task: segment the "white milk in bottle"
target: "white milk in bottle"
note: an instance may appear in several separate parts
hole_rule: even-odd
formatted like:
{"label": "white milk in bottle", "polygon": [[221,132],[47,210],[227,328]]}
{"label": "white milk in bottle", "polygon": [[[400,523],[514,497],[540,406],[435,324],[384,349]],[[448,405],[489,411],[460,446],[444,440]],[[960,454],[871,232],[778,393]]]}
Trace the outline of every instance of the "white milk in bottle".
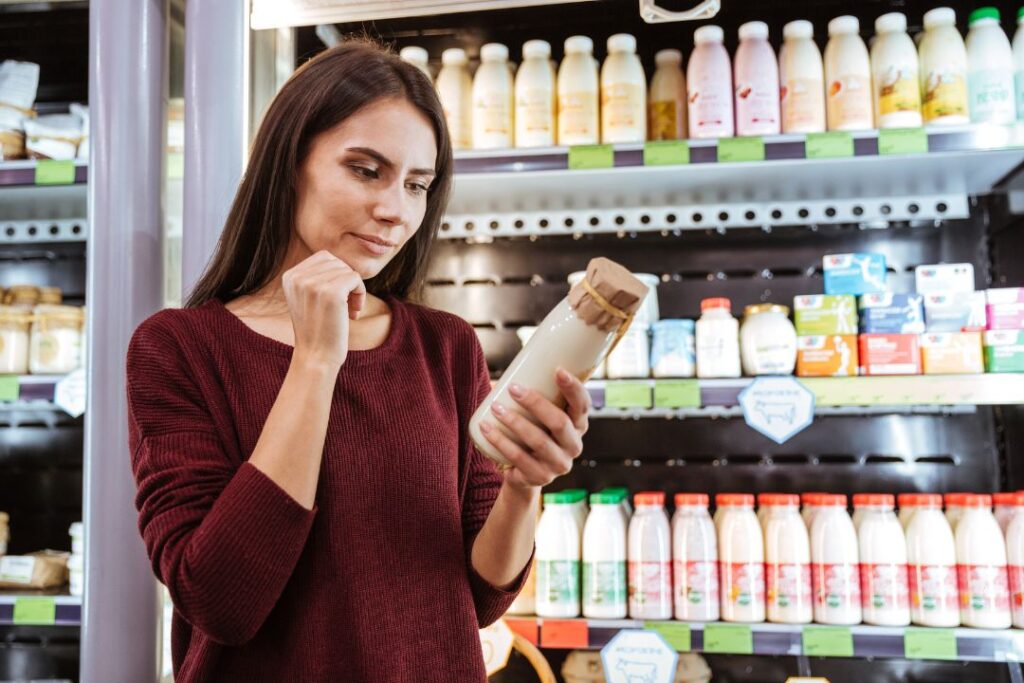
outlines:
{"label": "white milk in bottle", "polygon": [[584,617],[612,619],[626,618],[627,613],[627,581],[626,566],[627,544],[627,528],[621,512],[619,497],[613,493],[595,493],[590,495],[591,510],[584,527],[583,538],[582,612]]}
{"label": "white milk in bottle", "polygon": [[967,82],[968,66],[966,49],[963,39],[956,26],[956,14],[952,8],[940,7],[927,12],[923,19],[925,31],[919,47],[919,52],[923,121],[929,125],[961,125],[969,123]]}
{"label": "white milk in bottle", "polygon": [[763,536],[765,532],[767,520],[771,510],[767,503],[767,502],[771,496],[776,495],[769,493],[761,493],[756,495],[756,513]]}
{"label": "white milk in bottle", "polygon": [[433,84],[433,79],[428,64],[429,60],[429,56],[427,52],[424,48],[417,46],[408,46],[401,49],[399,53],[400,59],[417,67]]}
{"label": "white milk in bottle", "polygon": [[709,498],[706,494],[683,494],[675,495],[675,512],[672,519],[674,578],[674,615],[676,620],[691,621],[717,621],[720,614],[717,539],[714,525],[708,511]]}
{"label": "white milk in bottle", "polygon": [[809,538],[799,511],[799,497],[794,494],[769,494],[764,501],[769,509],[766,525],[765,538],[767,618],[769,622],[798,624],[810,623],[813,617]]}
{"label": "white milk in bottle", "polygon": [[544,493],[544,509],[537,527],[535,555],[536,559],[537,585],[536,608],[538,616],[554,618],[572,618],[580,615],[580,540],[578,523],[573,513],[571,496],[563,493]]}
{"label": "white milk in bottle", "polygon": [[906,531],[911,612],[911,620],[914,625],[936,627],[954,627],[960,624],[956,567],[956,551],[954,537],[949,524],[941,509],[942,499],[939,494],[919,494],[921,497]]}
{"label": "white milk in bottle", "polygon": [[706,25],[697,29],[694,34],[695,47],[688,62],[686,77],[688,96],[689,133],[692,138],[701,139],[734,136],[734,121],[732,73],[729,55],[723,44],[724,32],[720,26]]}
{"label": "white milk in bottle", "polygon": [[824,65],[827,89],[826,95],[828,130],[862,130],[873,128],[871,75],[870,58],[866,47],[859,34],[859,20],[852,16],[840,16],[829,22],[828,29],[830,37],[824,55]]}
{"label": "white milk in bottle", "polygon": [[861,622],[861,605],[858,544],[856,532],[846,508],[846,495],[826,494],[821,497],[821,508],[814,517],[810,534],[813,590],[814,598],[814,620],[820,624],[841,625],[857,624]]}
{"label": "white milk in bottle", "polygon": [[873,78],[873,100],[878,128],[916,127],[922,125],[919,66],[917,48],[906,31],[907,25],[906,16],[898,11],[879,16],[875,22],[876,36],[870,54]]}
{"label": "white milk in bottle", "polygon": [[625,33],[612,35],[607,41],[608,55],[601,69],[601,139],[604,144],[640,142],[646,141],[647,105],[647,95],[646,78],[643,67],[636,53],[636,40],[634,36]]}
{"label": "white milk in bottle", "polygon": [[768,41],[769,29],[766,23],[759,21],[750,21],[739,27],[740,44],[735,55],[734,67],[736,134],[742,136],[772,135],[781,132],[781,121],[779,97],[779,73],[775,53]]}
{"label": "white milk in bottle", "polygon": [[487,43],[481,49],[481,64],[473,79],[472,116],[473,144],[474,149],[498,149],[512,147],[514,134],[513,121],[513,111],[514,93],[513,80],[508,63],[508,47],[498,43]]}
{"label": "white milk in bottle", "polygon": [[779,62],[782,128],[782,133],[805,133],[822,132],[826,129],[824,68],[821,53],[813,38],[813,25],[807,20],[797,20],[787,23],[783,29],[784,41],[779,54]]}
{"label": "white milk in bottle", "polygon": [[1005,535],[1010,522],[1018,510],[1018,493],[994,493],[992,496],[994,508],[994,515],[999,525],[1001,530]]}
{"label": "white milk in bottle", "polygon": [[1018,493],[1015,507],[1016,511],[1011,520],[1006,533],[1006,539],[1011,611],[1013,628],[1024,628],[1024,513],[1024,494]]}
{"label": "white milk in bottle", "polygon": [[1012,48],[1000,25],[1000,14],[998,8],[984,7],[971,12],[969,19],[969,30],[966,41],[968,64],[968,86],[970,118],[973,123],[1010,124],[1016,119],[1016,108],[1014,86],[1014,56]]}
{"label": "white milk in bottle", "polygon": [[739,323],[731,313],[731,303],[729,299],[718,297],[701,300],[701,315],[696,324],[696,354],[697,376],[701,378],[737,378],[741,376],[739,336]]}
{"label": "white milk in bottle", "polygon": [[814,518],[821,507],[821,497],[828,494],[818,492],[809,492],[801,494],[801,503],[802,505],[801,514],[809,534],[812,527]]}
{"label": "white milk in bottle", "polygon": [[911,519],[914,513],[921,504],[928,501],[927,497],[922,498],[922,496],[926,496],[930,494],[905,493],[897,495],[898,507],[898,519],[905,532],[908,527]]}
{"label": "white milk in bottle", "polygon": [[904,626],[910,624],[909,586],[907,562],[907,550],[905,534],[894,512],[894,496],[887,494],[868,494],[862,501],[862,516],[858,531],[863,619],[865,623],[882,626]]}
{"label": "white milk in bottle", "polygon": [[764,546],[762,534],[754,510],[754,496],[749,494],[721,494],[716,499],[724,510],[720,521],[719,538],[721,609],[721,619],[730,622],[763,622],[766,616],[764,568]]}
{"label": "white milk in bottle", "polygon": [[442,52],[442,67],[437,77],[436,86],[445,115],[452,143],[453,149],[468,149],[472,147],[472,99],[473,81],[468,69],[468,57],[462,48],[451,48]]}
{"label": "white milk in bottle", "polygon": [[648,136],[650,140],[678,140],[687,138],[687,100],[685,80],[682,68],[682,52],[674,49],[666,49],[655,53],[656,70],[652,78],[648,98]]}
{"label": "white milk in bottle", "polygon": [[671,531],[669,521],[664,509],[664,492],[645,492],[636,494],[634,498],[635,511],[629,525],[628,534],[628,583],[629,617],[636,619],[671,619],[673,612],[671,566]]}
{"label": "white milk in bottle", "polygon": [[1014,57],[1015,71],[1015,83],[1017,116],[1018,120],[1024,119],[1024,6],[1018,10],[1017,19],[1017,29],[1013,38],[1012,47]]}
{"label": "white milk in bottle", "polygon": [[945,515],[952,531],[955,534],[958,522],[962,516],[964,509],[963,502],[969,494],[958,492],[944,494],[943,498],[946,510]]}
{"label": "white milk in bottle", "polygon": [[964,510],[955,532],[961,623],[967,627],[997,629],[1011,626],[1010,601],[1005,540],[991,511],[991,496],[970,494],[963,500]]}
{"label": "white milk in bottle", "polygon": [[556,133],[556,96],[555,73],[550,62],[551,48],[550,44],[542,40],[530,40],[523,44],[523,61],[519,68],[515,81],[515,143],[517,147],[547,147],[555,145]]}
{"label": "white milk in bottle", "polygon": [[563,146],[597,144],[600,136],[599,117],[599,80],[597,67],[593,55],[593,41],[587,36],[572,36],[564,42],[565,55],[559,68],[557,77],[558,107],[557,115],[558,135],[558,144]]}

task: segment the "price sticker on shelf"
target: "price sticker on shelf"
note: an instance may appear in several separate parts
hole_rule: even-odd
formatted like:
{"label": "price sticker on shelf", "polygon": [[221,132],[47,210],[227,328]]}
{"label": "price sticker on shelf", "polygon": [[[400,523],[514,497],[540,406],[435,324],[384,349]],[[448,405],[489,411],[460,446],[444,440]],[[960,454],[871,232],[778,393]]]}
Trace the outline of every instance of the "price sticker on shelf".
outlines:
{"label": "price sticker on shelf", "polygon": [[810,656],[833,657],[854,657],[854,643],[851,629],[846,627],[808,626],[803,628],[802,633],[803,654]]}
{"label": "price sticker on shelf", "polygon": [[734,162],[749,162],[765,160],[765,145],[762,137],[738,137],[736,138],[723,138],[718,141],[718,161],[723,163]]}
{"label": "price sticker on shelf", "polygon": [[807,159],[822,159],[850,157],[854,156],[854,141],[850,132],[837,131],[823,133],[812,133],[807,135],[805,141],[805,155]]}
{"label": "price sticker on shelf", "polygon": [[683,408],[701,408],[701,395],[699,383],[695,380],[656,380],[654,388],[654,405],[658,408],[676,409]]}
{"label": "price sticker on shelf", "polygon": [[581,170],[604,169],[614,167],[614,149],[612,145],[583,145],[569,147],[568,166],[570,170]]}
{"label": "price sticker on shelf", "polygon": [[0,401],[15,401],[19,399],[20,395],[20,384],[19,377],[14,375],[4,375],[0,377]]}
{"label": "price sticker on shelf", "polygon": [[605,406],[612,408],[638,408],[643,409],[650,408],[652,404],[652,395],[650,383],[644,381],[608,381],[605,386]]}
{"label": "price sticker on shelf", "polygon": [[673,621],[644,621],[644,630],[653,631],[660,634],[669,645],[671,647],[680,652],[686,652],[691,650],[691,628],[689,624]]}
{"label": "price sticker on shelf", "polygon": [[15,599],[13,613],[13,624],[18,625],[52,625],[56,623],[56,603],[53,597],[24,597]]}
{"label": "price sticker on shelf", "polygon": [[562,649],[586,649],[589,645],[589,634],[587,620],[552,620],[546,619],[541,622],[540,629],[540,646],[545,648]]}
{"label": "price sticker on shelf", "polygon": [[753,654],[753,636],[751,628],[745,625],[731,624],[713,624],[709,623],[704,626],[704,639],[703,648],[705,652],[721,654]]}
{"label": "price sticker on shelf", "polygon": [[665,140],[663,141],[652,141],[645,143],[643,154],[644,166],[684,165],[690,163],[690,155],[687,140]]}
{"label": "price sticker on shelf", "polygon": [[34,181],[36,185],[66,185],[75,183],[75,168],[74,161],[68,160],[39,160],[36,165]]}
{"label": "price sticker on shelf", "polygon": [[958,658],[958,653],[955,633],[954,629],[926,628],[906,628],[904,635],[904,642],[905,658],[910,659],[923,659],[954,660]]}
{"label": "price sticker on shelf", "polygon": [[927,134],[924,128],[906,128],[902,129],[883,129],[879,131],[878,146],[880,155],[896,155],[921,154],[929,152]]}

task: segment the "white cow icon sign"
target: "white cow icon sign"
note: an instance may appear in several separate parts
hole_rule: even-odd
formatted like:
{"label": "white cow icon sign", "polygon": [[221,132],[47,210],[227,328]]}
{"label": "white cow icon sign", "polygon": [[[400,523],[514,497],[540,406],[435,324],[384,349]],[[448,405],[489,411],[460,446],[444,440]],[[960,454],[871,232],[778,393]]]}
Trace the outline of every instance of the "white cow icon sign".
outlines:
{"label": "white cow icon sign", "polygon": [[664,639],[661,635],[652,631],[638,630],[622,630],[600,651],[606,679],[610,683],[673,683],[678,659],[678,654]]}
{"label": "white cow icon sign", "polygon": [[739,394],[739,400],[747,424],[777,443],[783,443],[812,423],[815,406],[815,398],[813,393],[793,377],[763,377],[755,380]]}

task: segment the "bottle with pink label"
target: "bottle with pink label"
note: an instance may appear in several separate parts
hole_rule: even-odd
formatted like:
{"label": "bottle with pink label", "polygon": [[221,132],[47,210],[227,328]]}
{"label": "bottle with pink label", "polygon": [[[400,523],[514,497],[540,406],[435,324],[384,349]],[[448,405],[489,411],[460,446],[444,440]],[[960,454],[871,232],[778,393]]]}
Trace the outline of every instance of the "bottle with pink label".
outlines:
{"label": "bottle with pink label", "polygon": [[826,98],[828,129],[848,131],[873,128],[872,85],[870,60],[867,48],[859,34],[859,20],[852,16],[840,16],[829,22],[828,29],[830,38],[824,54],[824,65],[827,89]]}
{"label": "bottle with pink label", "polygon": [[906,534],[912,624],[933,627],[954,627],[960,625],[956,568],[956,546],[951,528],[942,511],[942,497],[937,494],[918,494],[916,509],[910,520]]}
{"label": "bottle with pink label", "polygon": [[721,619],[730,622],[764,622],[766,614],[764,570],[764,546],[762,532],[754,511],[754,496],[750,494],[719,494],[715,499],[722,511],[719,527],[719,542],[721,606]]}
{"label": "bottle with pink label", "polygon": [[909,591],[906,537],[894,510],[894,496],[887,494],[868,494],[862,496],[859,510],[862,514],[858,531],[863,619],[865,623],[883,626],[904,626],[910,623]]}
{"label": "bottle with pink label", "polygon": [[851,625],[860,623],[862,618],[860,588],[858,543],[855,529],[846,508],[847,496],[839,494],[826,494],[821,497],[821,508],[814,518],[810,534],[814,609],[814,620],[819,623],[834,625]]}
{"label": "bottle with pink label", "polygon": [[799,511],[799,497],[794,494],[766,494],[762,504],[769,510],[765,526],[765,559],[767,618],[770,622],[795,624],[810,623],[813,616],[809,537]]}
{"label": "bottle with pink label", "polygon": [[1015,628],[1024,628],[1024,513],[1024,494],[1018,493],[1015,497],[1015,512],[1006,530],[1006,539],[1011,609],[1012,623]]}
{"label": "bottle with pink label", "polygon": [[695,47],[688,62],[686,77],[688,97],[689,132],[691,137],[699,139],[726,137],[734,135],[734,124],[732,70],[729,55],[723,44],[724,34],[722,27],[707,24],[697,29],[694,34]]}
{"label": "bottle with pink label", "polygon": [[1010,598],[1007,570],[1007,559],[1005,543],[997,522],[991,511],[991,496],[970,494],[963,498],[964,511],[955,532],[961,622],[965,626],[990,629],[1007,628],[1011,625]]}
{"label": "bottle with pink label", "polygon": [[629,617],[636,619],[671,619],[673,611],[671,565],[671,533],[669,521],[664,509],[664,492],[641,492],[634,496],[635,511],[630,522],[628,532],[628,587]]}
{"label": "bottle with pink label", "polygon": [[769,26],[763,21],[752,21],[739,26],[740,43],[736,53],[734,64],[736,131],[739,136],[750,136],[779,134],[781,130],[781,120],[779,96],[779,71],[774,51],[768,41]]}
{"label": "bottle with pink label", "polygon": [[680,493],[675,496],[675,512],[672,521],[674,576],[674,597],[675,619],[685,621],[717,621],[720,614],[717,541],[714,525],[708,511],[709,497],[705,494],[694,494]]}
{"label": "bottle with pink label", "polygon": [[803,133],[822,132],[826,129],[824,68],[821,53],[813,38],[813,25],[807,20],[796,20],[785,25],[783,30],[784,40],[779,55],[780,95],[781,99],[782,133]]}

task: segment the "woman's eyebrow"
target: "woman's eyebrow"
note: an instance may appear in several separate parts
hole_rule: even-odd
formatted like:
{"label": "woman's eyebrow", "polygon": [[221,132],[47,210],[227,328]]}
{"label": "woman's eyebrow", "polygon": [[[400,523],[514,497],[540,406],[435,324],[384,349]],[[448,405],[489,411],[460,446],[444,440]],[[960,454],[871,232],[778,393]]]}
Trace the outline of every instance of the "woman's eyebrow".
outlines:
{"label": "woman's eyebrow", "polygon": [[[372,158],[383,166],[390,169],[395,167],[395,164],[387,157],[378,151],[374,149],[366,147],[348,147],[345,151],[363,154]],[[432,168],[415,168],[410,170],[410,174],[434,177],[436,173]]]}

